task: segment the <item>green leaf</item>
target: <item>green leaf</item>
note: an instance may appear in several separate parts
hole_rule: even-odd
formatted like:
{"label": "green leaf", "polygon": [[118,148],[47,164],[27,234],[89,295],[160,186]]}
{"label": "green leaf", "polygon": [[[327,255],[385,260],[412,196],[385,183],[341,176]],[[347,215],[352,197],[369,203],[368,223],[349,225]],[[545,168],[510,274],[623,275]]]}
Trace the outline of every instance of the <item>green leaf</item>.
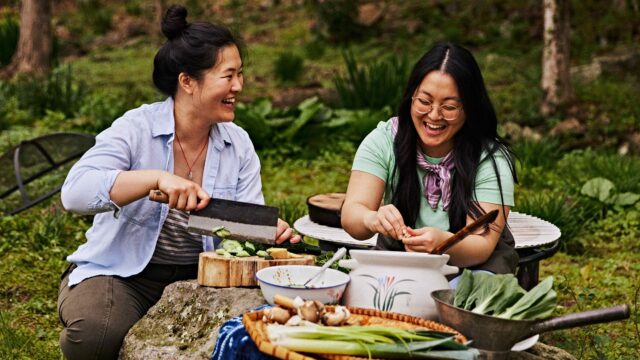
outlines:
{"label": "green leaf", "polygon": [[473,289],[473,276],[471,271],[467,269],[464,269],[456,288],[454,302],[454,306],[462,308],[465,304],[469,295]]}
{"label": "green leaf", "polygon": [[634,204],[640,200],[640,195],[635,193],[627,192],[623,193],[617,194],[611,197],[610,202],[615,205],[620,206],[630,206]]}
{"label": "green leaf", "polygon": [[589,180],[583,186],[581,190],[581,194],[598,199],[602,202],[608,203],[610,196],[611,191],[615,189],[615,185],[609,180],[601,177],[597,177]]}
{"label": "green leaf", "polygon": [[524,312],[546,296],[552,290],[553,282],[553,277],[549,276],[529,291],[523,296],[513,305],[500,314],[494,314],[497,316],[503,318],[511,319],[517,314]]}

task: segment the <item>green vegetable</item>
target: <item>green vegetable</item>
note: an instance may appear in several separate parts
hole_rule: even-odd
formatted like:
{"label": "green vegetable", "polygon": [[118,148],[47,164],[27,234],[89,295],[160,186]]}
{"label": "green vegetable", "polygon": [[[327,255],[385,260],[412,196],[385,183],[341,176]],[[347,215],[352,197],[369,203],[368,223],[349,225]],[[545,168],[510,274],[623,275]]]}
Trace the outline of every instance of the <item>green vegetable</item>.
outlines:
{"label": "green vegetable", "polygon": [[220,244],[221,247],[230,253],[235,254],[239,252],[244,250],[243,247],[239,241],[235,240],[225,239]]}
{"label": "green vegetable", "polygon": [[268,253],[266,251],[262,250],[258,250],[256,253],[257,256],[261,257],[265,258],[264,257],[268,256]]}
{"label": "green vegetable", "polygon": [[411,331],[393,328],[376,326],[345,326],[339,327],[309,326],[293,327],[275,324],[270,324],[267,328],[269,339],[275,345],[279,345],[295,351],[318,353],[325,353],[362,356],[381,358],[427,358],[472,360],[480,353],[476,350],[453,341],[453,334],[424,331]]}
{"label": "green vegetable", "polygon": [[525,294],[512,306],[497,315],[498,317],[521,320],[524,319],[538,319],[548,317],[553,311],[557,304],[557,294],[552,288],[553,282],[553,278],[549,276]]}
{"label": "green vegetable", "polygon": [[513,274],[495,275],[484,273],[473,273],[465,268],[457,286],[453,305],[477,313],[491,315],[503,318],[520,320],[525,319],[539,319],[549,317],[557,306],[557,294],[552,288],[554,278],[548,277],[528,292],[522,289],[518,284],[517,279]]}
{"label": "green vegetable", "polygon": [[456,288],[456,293],[454,301],[454,306],[462,308],[465,308],[466,299],[468,298],[470,294],[473,289],[473,277],[472,272],[467,269],[465,269],[460,277],[460,279]]}
{"label": "green vegetable", "polygon": [[487,293],[484,298],[477,302],[475,307],[472,311],[476,313],[484,314],[499,313],[517,301],[522,297],[525,292],[518,284],[517,280],[512,274],[506,274],[502,275],[493,275],[495,279],[491,279],[490,283],[494,286],[486,285]]}
{"label": "green vegetable", "polygon": [[248,257],[252,255],[250,254],[246,251],[244,250],[242,250],[235,254],[236,256],[237,257]]}
{"label": "green vegetable", "polygon": [[214,251],[219,255],[225,255],[230,253],[226,250],[222,248],[219,248]]}
{"label": "green vegetable", "polygon": [[251,255],[255,255],[256,253],[256,245],[248,241],[246,241],[243,243],[244,251],[245,251]]}
{"label": "green vegetable", "polygon": [[216,236],[222,239],[225,239],[230,236],[231,233],[223,226],[217,226],[219,227],[215,227],[212,229],[212,233]]}

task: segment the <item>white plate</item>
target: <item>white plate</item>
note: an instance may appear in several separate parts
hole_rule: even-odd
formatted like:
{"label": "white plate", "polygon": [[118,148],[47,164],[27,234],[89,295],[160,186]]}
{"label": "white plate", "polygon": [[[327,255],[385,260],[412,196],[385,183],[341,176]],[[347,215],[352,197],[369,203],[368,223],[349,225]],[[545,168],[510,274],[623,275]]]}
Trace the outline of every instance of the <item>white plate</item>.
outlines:
{"label": "white plate", "polygon": [[530,348],[536,344],[539,338],[539,334],[536,334],[513,345],[511,349],[511,351],[522,351],[526,350]]}
{"label": "white plate", "polygon": [[308,215],[307,215],[295,221],[294,228],[300,233],[321,240],[334,243],[362,247],[375,247],[377,236],[374,236],[366,240],[358,240],[353,238],[345,231],[341,228],[332,227],[319,224],[311,221]]}

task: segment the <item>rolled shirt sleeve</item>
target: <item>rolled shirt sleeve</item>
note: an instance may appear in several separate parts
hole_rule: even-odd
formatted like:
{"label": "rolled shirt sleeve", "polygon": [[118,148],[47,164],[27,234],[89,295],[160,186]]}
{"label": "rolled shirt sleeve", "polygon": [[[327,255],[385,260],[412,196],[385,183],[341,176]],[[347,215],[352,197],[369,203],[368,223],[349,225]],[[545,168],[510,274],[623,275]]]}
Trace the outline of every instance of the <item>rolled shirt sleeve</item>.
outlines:
{"label": "rolled shirt sleeve", "polygon": [[131,169],[132,149],[133,138],[129,127],[123,125],[122,119],[117,121],[108,129],[99,134],[96,138],[96,144],[84,154],[80,160],[72,167],[61,189],[61,200],[65,209],[82,214],[96,214],[101,212],[112,211],[120,209],[111,201],[109,194],[117,176],[122,171]]}

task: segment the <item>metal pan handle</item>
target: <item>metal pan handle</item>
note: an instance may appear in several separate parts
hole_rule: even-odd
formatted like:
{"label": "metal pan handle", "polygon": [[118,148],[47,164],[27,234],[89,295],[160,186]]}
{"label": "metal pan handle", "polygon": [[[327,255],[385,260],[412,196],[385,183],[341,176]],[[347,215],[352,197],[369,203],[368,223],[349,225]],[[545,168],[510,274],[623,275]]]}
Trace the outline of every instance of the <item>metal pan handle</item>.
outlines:
{"label": "metal pan handle", "polygon": [[626,304],[623,305],[577,313],[556,317],[536,323],[531,326],[529,336],[536,334],[555,330],[571,328],[585,325],[589,325],[613,321],[626,319],[630,317],[630,307]]}

